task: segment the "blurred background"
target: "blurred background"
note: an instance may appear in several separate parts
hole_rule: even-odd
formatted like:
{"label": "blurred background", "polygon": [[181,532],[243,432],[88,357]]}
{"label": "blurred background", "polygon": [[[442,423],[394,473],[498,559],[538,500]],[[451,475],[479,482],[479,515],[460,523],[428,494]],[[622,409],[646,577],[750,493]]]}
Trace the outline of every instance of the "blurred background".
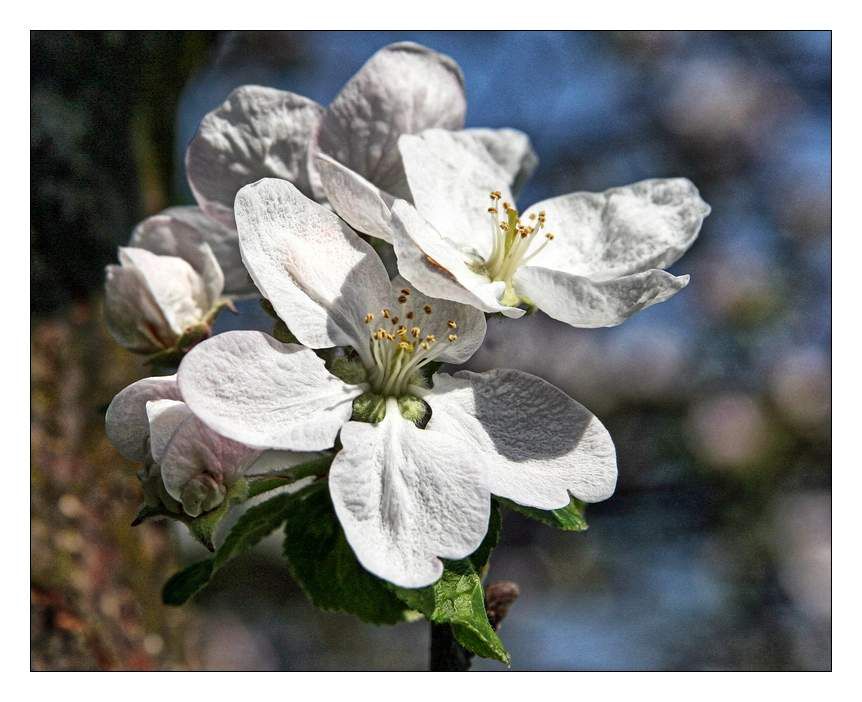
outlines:
{"label": "blurred background", "polygon": [[[521,321],[490,320],[488,342],[469,364],[474,370],[511,366],[543,375],[594,411],[609,429],[617,447],[620,475],[615,497],[588,509],[589,532],[559,533],[508,512],[489,578],[516,580],[523,592],[500,630],[517,670],[763,670],[829,670],[831,614],[830,388],[831,325],[830,138],[831,45],[829,33],[209,32],[32,32],[31,37],[31,664],[34,669],[422,670],[427,666],[427,624],[376,627],[314,609],[289,577],[273,542],[227,567],[195,602],[179,610],[160,605],[160,587],[172,572],[202,555],[184,535],[165,523],[129,528],[141,498],[134,470],[105,440],[102,413],[115,392],[146,373],[139,360],[113,343],[101,324],[102,274],[138,220],[172,204],[192,203],[183,168],[183,151],[202,117],[239,84],[254,83],[288,89],[326,103],[374,51],[390,42],[411,39],[453,56],[465,71],[469,126],[515,127],[530,134],[541,166],[521,195],[522,205],[575,190],[600,190],[649,177],[687,176],[713,208],[693,249],[670,270],[693,276],[688,289],[613,329],[577,331],[538,314]],[[266,328],[267,321],[252,303],[231,326]],[[500,664],[477,660],[475,669],[503,670]]]}

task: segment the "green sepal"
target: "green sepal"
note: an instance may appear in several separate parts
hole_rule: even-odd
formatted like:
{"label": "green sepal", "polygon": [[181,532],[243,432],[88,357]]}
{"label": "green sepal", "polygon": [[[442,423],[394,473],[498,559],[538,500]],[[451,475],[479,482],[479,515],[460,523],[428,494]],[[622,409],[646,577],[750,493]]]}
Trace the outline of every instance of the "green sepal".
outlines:
{"label": "green sepal", "polygon": [[367,382],[368,378],[368,372],[363,364],[359,360],[347,358],[346,356],[341,355],[333,358],[327,366],[328,370],[334,375],[346,383],[355,385]]}
{"label": "green sepal", "polygon": [[503,498],[496,498],[501,504],[510,509],[530,518],[561,530],[578,532],[587,530],[588,526],[585,517],[586,504],[573,496],[568,506],[559,509],[543,510],[523,506]]}
{"label": "green sepal", "polygon": [[333,508],[326,482],[317,482],[298,492],[286,519],[284,552],[291,574],[314,605],[324,610],[352,614],[367,622],[377,624],[395,624],[405,619],[407,607],[389,588],[385,582],[369,573],[360,565],[348,543]]}
{"label": "green sepal", "polygon": [[136,516],[130,526],[135,527],[150,519],[161,517],[176,517],[176,515],[168,512],[160,507],[155,507],[144,504],[140,508]]}
{"label": "green sepal", "polygon": [[187,524],[192,535],[210,551],[215,551],[213,539],[216,529],[223,519],[234,505],[247,499],[248,493],[248,482],[244,479],[240,479],[231,486],[226,495],[224,500],[218,507],[203,514],[198,517],[188,520]]}
{"label": "green sepal", "polygon": [[386,398],[381,395],[369,391],[361,394],[353,400],[351,420],[376,424],[383,420],[386,414]]}
{"label": "green sepal", "polygon": [[265,298],[260,298],[259,303],[264,312],[274,320],[280,320],[280,319],[277,313],[269,300]]}
{"label": "green sepal", "polygon": [[293,344],[298,343],[296,338],[290,331],[285,323],[281,320],[277,320],[274,325],[272,335],[274,338],[283,343],[289,343]]}
{"label": "green sepal", "polygon": [[490,559],[491,552],[498,545],[501,534],[502,526],[502,515],[499,506],[492,500],[490,513],[488,530],[481,544],[469,558],[475,570],[481,574],[486,567]]}

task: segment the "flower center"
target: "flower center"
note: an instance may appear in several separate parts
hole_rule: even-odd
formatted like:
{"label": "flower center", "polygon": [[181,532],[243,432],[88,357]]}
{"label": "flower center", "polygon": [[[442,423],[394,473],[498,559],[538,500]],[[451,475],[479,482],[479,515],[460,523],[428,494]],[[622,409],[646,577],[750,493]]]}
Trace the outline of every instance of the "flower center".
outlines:
{"label": "flower center", "polygon": [[[513,289],[512,280],[517,268],[532,259],[554,239],[554,234],[549,232],[539,237],[545,225],[545,212],[529,214],[528,223],[521,222],[518,211],[507,202],[499,203],[502,194],[497,190],[490,194],[492,204],[488,209],[491,222],[493,244],[491,253],[484,265],[484,271],[492,281],[503,281],[507,284],[503,302],[508,299],[510,304],[517,304],[518,298]],[[533,243],[538,239],[542,240],[536,247]],[[500,211],[501,206],[503,210],[502,217]]]}
{"label": "flower center", "polygon": [[410,302],[411,289],[401,289],[398,299],[400,307],[397,314],[387,308],[380,311],[379,316],[372,312],[366,314],[363,321],[372,328],[370,335],[370,347],[374,365],[369,369],[369,381],[374,391],[385,397],[401,397],[410,392],[411,385],[424,390],[420,369],[440,356],[445,350],[447,345],[457,341],[457,321],[451,320],[443,321],[435,317],[430,303],[414,309]]}

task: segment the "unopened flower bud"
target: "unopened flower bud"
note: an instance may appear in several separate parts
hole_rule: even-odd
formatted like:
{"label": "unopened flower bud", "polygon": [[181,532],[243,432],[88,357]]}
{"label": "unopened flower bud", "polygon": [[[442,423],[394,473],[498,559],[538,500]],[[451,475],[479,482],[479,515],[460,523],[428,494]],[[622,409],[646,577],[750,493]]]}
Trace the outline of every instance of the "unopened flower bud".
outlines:
{"label": "unopened flower bud", "polygon": [[174,348],[185,335],[191,334],[189,341],[200,340],[209,334],[210,312],[217,306],[224,284],[222,272],[207,245],[203,244],[202,255],[209,263],[200,274],[189,263],[178,257],[157,255],[143,249],[127,247],[119,250],[120,265],[111,265],[106,268],[105,301],[106,321],[110,332],[119,343],[133,352],[150,354]]}

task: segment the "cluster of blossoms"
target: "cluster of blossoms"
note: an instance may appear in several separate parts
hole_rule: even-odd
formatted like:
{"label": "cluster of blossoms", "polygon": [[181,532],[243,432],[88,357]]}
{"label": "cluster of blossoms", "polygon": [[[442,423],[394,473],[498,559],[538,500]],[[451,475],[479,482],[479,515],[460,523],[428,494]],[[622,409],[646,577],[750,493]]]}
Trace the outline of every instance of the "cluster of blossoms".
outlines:
{"label": "cluster of blossoms", "polygon": [[[414,44],[393,44],[375,54],[326,108],[296,94],[255,86],[240,87],[204,119],[186,154],[187,174],[199,207],[172,208],[141,223],[108,273],[106,313],[114,338],[133,351],[150,354],[168,351],[181,358],[175,375],[146,378],[125,389],[112,402],[106,418],[109,438],[126,457],[144,464],[141,476],[148,503],[161,513],[194,519],[221,506],[236,484],[253,476],[282,471],[321,452],[333,458],[325,476],[334,510],[354,555],[367,571],[400,587],[419,588],[439,580],[446,560],[472,555],[486,535],[493,495],[541,511],[607,499],[616,487],[617,469],[613,441],[598,419],[564,392],[534,375],[512,370],[446,372],[471,358],[485,338],[487,312],[516,318],[535,308],[576,328],[610,326],[677,293],[689,280],[663,271],[691,246],[709,209],[687,179],[648,180],[596,194],[575,192],[538,203],[520,212],[514,195],[538,164],[526,135],[514,130],[463,129],[466,104],[461,71],[451,59]],[[258,293],[293,335],[288,344],[257,330],[211,334],[214,315],[225,303],[223,296]],[[392,252],[398,274],[391,277],[378,252]]]}

